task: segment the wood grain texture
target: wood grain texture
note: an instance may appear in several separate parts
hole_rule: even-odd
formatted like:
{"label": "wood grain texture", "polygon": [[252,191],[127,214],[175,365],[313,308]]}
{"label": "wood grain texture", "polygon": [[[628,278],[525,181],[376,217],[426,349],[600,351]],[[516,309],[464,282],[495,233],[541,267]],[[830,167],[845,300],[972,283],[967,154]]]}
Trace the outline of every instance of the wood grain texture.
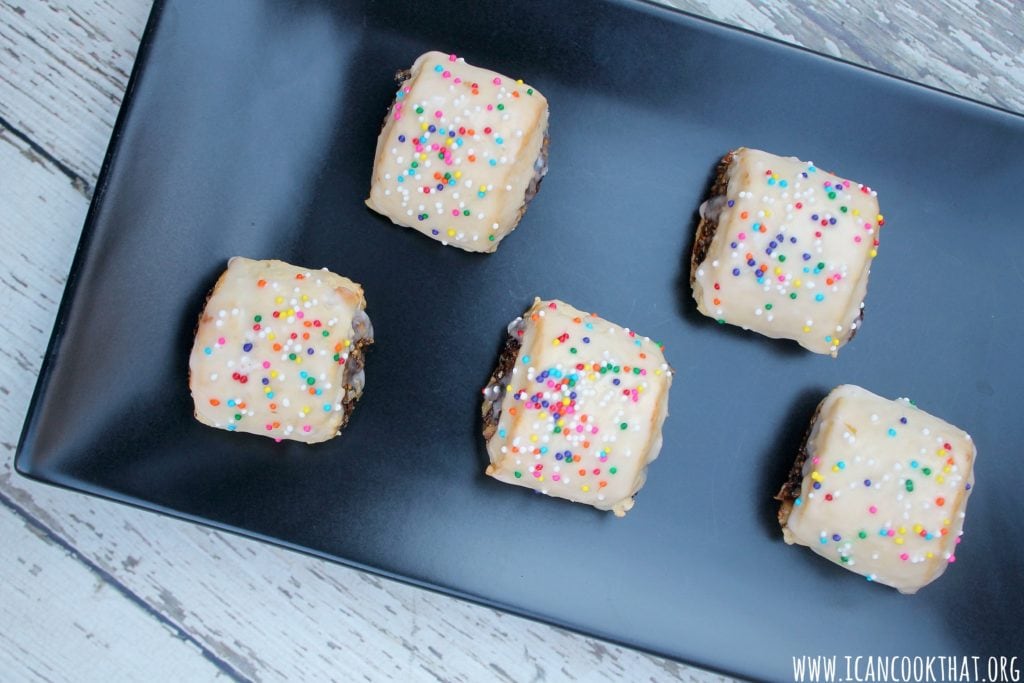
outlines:
{"label": "wood grain texture", "polygon": [[[0,537],[7,545],[0,567],[0,667],[5,679],[68,680],[148,679],[331,680],[723,680],[711,674],[244,539],[31,482],[12,473],[11,458],[106,147],[149,10],[149,0],[0,1],[0,243],[0,382]],[[1024,111],[1024,7],[1015,0],[936,0],[924,11],[909,1],[840,3],[666,0],[686,10],[1017,111]]]}

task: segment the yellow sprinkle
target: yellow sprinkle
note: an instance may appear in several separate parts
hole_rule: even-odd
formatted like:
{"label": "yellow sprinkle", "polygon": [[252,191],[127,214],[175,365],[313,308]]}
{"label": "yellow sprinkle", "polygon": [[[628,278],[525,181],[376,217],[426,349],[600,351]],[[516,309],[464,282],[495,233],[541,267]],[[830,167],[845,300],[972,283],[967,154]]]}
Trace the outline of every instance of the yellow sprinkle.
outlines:
{"label": "yellow sprinkle", "polygon": [[508,393],[513,391],[511,384],[507,385],[506,386],[506,392]]}
{"label": "yellow sprinkle", "polygon": [[425,122],[421,124],[421,130],[425,130],[424,131],[428,130],[429,126],[426,122]]}
{"label": "yellow sprinkle", "polygon": [[539,419],[543,419],[541,420],[547,419],[548,415],[545,411],[541,411],[538,415]]}
{"label": "yellow sprinkle", "polygon": [[591,488],[587,485],[584,485],[580,487],[583,492],[588,492],[590,489]]}
{"label": "yellow sprinkle", "polygon": [[894,542],[898,545],[903,545],[905,540],[901,537],[895,537]]}
{"label": "yellow sprinkle", "polygon": [[913,528],[915,533],[919,533],[923,529],[922,525],[918,523],[919,524],[915,524]]}
{"label": "yellow sprinkle", "polygon": [[944,519],[943,522],[943,526],[948,526],[951,524],[951,520],[949,519]]}
{"label": "yellow sprinkle", "polygon": [[557,339],[553,339],[552,344],[553,346],[557,346],[561,343],[559,339],[555,338]]}
{"label": "yellow sprinkle", "polygon": [[812,330],[811,329],[810,327],[805,325],[803,328],[802,327],[804,333],[808,333]]}
{"label": "yellow sprinkle", "polygon": [[276,338],[276,334],[272,333],[268,333],[267,338],[270,341],[274,341]]}
{"label": "yellow sprinkle", "polygon": [[877,257],[877,249],[873,248],[872,248],[869,253],[870,257],[873,258]]}
{"label": "yellow sprinkle", "polygon": [[516,82],[519,85],[523,85],[524,83],[523,79],[517,79]]}
{"label": "yellow sprinkle", "polygon": [[881,214],[877,214],[876,218],[876,222],[881,222],[884,220],[884,216]]}
{"label": "yellow sprinkle", "polygon": [[461,171],[457,171],[453,174],[456,179],[460,179],[462,175]]}
{"label": "yellow sprinkle", "polygon": [[838,338],[833,338],[832,343],[833,346],[838,346],[839,344],[840,343]]}
{"label": "yellow sprinkle", "polygon": [[539,478],[538,476],[538,481],[542,482],[546,479],[545,478],[542,474]]}
{"label": "yellow sprinkle", "polygon": [[777,275],[781,275],[782,273],[782,268],[780,267],[776,267],[774,270],[774,274]]}
{"label": "yellow sprinkle", "polygon": [[420,153],[419,155],[419,159],[422,160],[426,160],[427,158],[427,154],[425,153]]}
{"label": "yellow sprinkle", "polygon": [[530,436],[530,441],[535,443],[536,442],[538,441],[538,438],[536,434],[534,434]]}
{"label": "yellow sprinkle", "polygon": [[478,191],[481,192],[486,192],[487,188],[486,185],[480,185]]}
{"label": "yellow sprinkle", "polygon": [[347,339],[344,341],[344,345],[347,349],[347,347],[351,346],[351,341]]}
{"label": "yellow sprinkle", "polygon": [[276,304],[280,304],[284,301],[283,297],[279,296],[275,298],[275,302]]}
{"label": "yellow sprinkle", "polygon": [[927,551],[929,552],[926,552],[926,558],[931,559],[935,556],[933,554],[931,551]]}
{"label": "yellow sprinkle", "polygon": [[764,212],[766,218],[770,218],[772,214],[772,212],[771,211],[766,209]]}
{"label": "yellow sprinkle", "polygon": [[853,209],[852,211],[852,215],[857,216],[861,215],[859,209]]}
{"label": "yellow sprinkle", "polygon": [[906,531],[905,527],[902,526],[898,528],[897,531],[900,534],[904,534],[907,532]]}
{"label": "yellow sprinkle", "polygon": [[811,476],[812,480],[818,482],[822,482],[824,479],[822,475],[817,471],[812,471]]}
{"label": "yellow sprinkle", "polygon": [[311,410],[312,409],[308,406],[304,406],[302,409],[302,412],[306,414],[308,414]]}
{"label": "yellow sprinkle", "polygon": [[300,357],[296,357],[295,362],[297,364],[301,364],[302,360],[302,358]]}
{"label": "yellow sprinkle", "polygon": [[799,279],[796,279],[793,284],[794,284],[794,286],[798,288],[801,287],[802,283],[803,282]]}
{"label": "yellow sprinkle", "polygon": [[447,231],[447,236],[452,237],[456,235],[456,233],[455,229],[451,228],[450,227]]}
{"label": "yellow sprinkle", "polygon": [[945,456],[947,452],[944,448],[940,448],[937,450],[937,454],[941,457]]}
{"label": "yellow sprinkle", "polygon": [[264,393],[267,394],[271,393],[272,389],[268,386],[266,387],[264,387]]}
{"label": "yellow sprinkle", "polygon": [[568,397],[566,397],[562,399],[562,404],[565,405],[569,405],[571,401]]}
{"label": "yellow sprinkle", "polygon": [[655,376],[660,376],[662,373],[663,372],[659,369],[656,369],[654,372]]}
{"label": "yellow sprinkle", "polygon": [[944,483],[944,477],[941,475],[937,475],[936,478],[936,482],[940,484]]}
{"label": "yellow sprinkle", "polygon": [[304,302],[309,300],[309,299],[308,295],[303,294],[301,297],[301,300],[304,301]]}
{"label": "yellow sprinkle", "polygon": [[564,427],[565,423],[565,421],[564,419],[560,419],[555,423],[560,427]]}
{"label": "yellow sprinkle", "polygon": [[952,471],[952,467],[950,465],[946,465],[945,467],[944,465],[943,471],[944,473],[948,473]]}

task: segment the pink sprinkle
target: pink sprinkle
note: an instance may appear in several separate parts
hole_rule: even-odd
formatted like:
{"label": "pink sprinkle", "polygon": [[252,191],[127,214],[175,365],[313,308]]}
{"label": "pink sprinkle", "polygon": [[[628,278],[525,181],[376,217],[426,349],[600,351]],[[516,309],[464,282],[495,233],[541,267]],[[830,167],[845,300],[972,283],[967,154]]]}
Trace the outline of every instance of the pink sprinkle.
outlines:
{"label": "pink sprinkle", "polygon": [[904,553],[900,554],[900,559],[904,561],[905,561],[909,559],[909,555],[907,553]]}
{"label": "pink sprinkle", "polygon": [[486,108],[489,111],[493,110],[493,105],[489,104],[488,104]]}
{"label": "pink sprinkle", "polygon": [[949,563],[953,563],[957,560],[956,559],[955,555],[951,555],[948,560]]}
{"label": "pink sprinkle", "polygon": [[295,314],[296,317],[300,319],[301,319],[304,317],[304,313],[301,311],[297,311]]}
{"label": "pink sprinkle", "polygon": [[535,478],[539,478],[541,476],[541,472],[536,470],[533,472],[532,473]]}
{"label": "pink sprinkle", "polygon": [[434,114],[436,118],[442,118],[443,114],[444,113],[440,110],[436,110]]}
{"label": "pink sprinkle", "polygon": [[222,345],[226,344],[226,340],[224,337],[220,337],[219,339],[218,337],[218,345]]}
{"label": "pink sprinkle", "polygon": [[267,431],[271,431],[273,428],[272,424],[269,423],[265,425]]}
{"label": "pink sprinkle", "polygon": [[591,428],[591,433],[594,434],[598,433],[598,429],[596,426]]}
{"label": "pink sprinkle", "polygon": [[501,83],[501,79],[497,77],[496,76],[493,80],[493,83],[496,85],[500,85]]}
{"label": "pink sprinkle", "polygon": [[583,425],[581,424],[576,426],[576,430],[578,433],[582,433],[583,429]]}
{"label": "pink sprinkle", "polygon": [[262,365],[265,369],[270,367],[270,362],[268,361],[264,361]]}
{"label": "pink sprinkle", "polygon": [[449,54],[448,58],[450,62],[454,62],[457,60],[457,56],[454,54]]}
{"label": "pink sprinkle", "polygon": [[308,433],[309,432],[311,431],[311,425],[307,425],[309,424],[303,426],[303,431]]}
{"label": "pink sprinkle", "polygon": [[860,236],[858,235],[854,237],[854,241],[857,243],[861,243],[862,240]]}
{"label": "pink sprinkle", "polygon": [[451,165],[453,164],[453,160],[449,155],[445,160],[445,164],[450,166]]}
{"label": "pink sprinkle", "polygon": [[961,541],[962,539],[959,535],[955,540],[955,544],[959,544]]}
{"label": "pink sprinkle", "polygon": [[553,474],[552,476],[552,480],[558,482],[556,481],[560,481],[560,475],[558,474]]}
{"label": "pink sprinkle", "polygon": [[444,77],[443,78],[447,79],[451,77],[451,72],[447,70],[445,70],[442,75]]}
{"label": "pink sprinkle", "polygon": [[869,512],[872,514],[876,514],[877,512],[877,507],[873,505],[869,507]]}
{"label": "pink sprinkle", "polygon": [[784,282],[785,280],[785,276],[778,276],[778,278],[777,278],[779,282]]}
{"label": "pink sprinkle", "polygon": [[738,234],[738,239],[742,241],[743,240],[745,240],[746,236],[744,232],[743,234],[742,232]]}
{"label": "pink sprinkle", "polygon": [[433,143],[430,148],[433,151],[437,151],[438,149],[439,148],[437,143]]}
{"label": "pink sprinkle", "polygon": [[396,110],[394,114],[393,119],[397,121],[401,119],[401,113]]}
{"label": "pink sprinkle", "polygon": [[893,537],[895,535],[895,531],[893,529],[889,529],[887,533],[888,538],[889,537]]}
{"label": "pink sprinkle", "polygon": [[458,77],[455,77],[453,81],[454,84],[460,84],[462,83],[462,79]]}
{"label": "pink sprinkle", "polygon": [[453,209],[451,213],[452,213],[452,215],[457,217],[459,215],[459,211],[457,209]]}
{"label": "pink sprinkle", "polygon": [[818,464],[820,461],[820,457],[816,456],[815,455],[812,459],[812,464]]}
{"label": "pink sprinkle", "polygon": [[868,222],[867,221],[864,225],[864,229],[868,231],[870,231],[872,227],[872,224]]}

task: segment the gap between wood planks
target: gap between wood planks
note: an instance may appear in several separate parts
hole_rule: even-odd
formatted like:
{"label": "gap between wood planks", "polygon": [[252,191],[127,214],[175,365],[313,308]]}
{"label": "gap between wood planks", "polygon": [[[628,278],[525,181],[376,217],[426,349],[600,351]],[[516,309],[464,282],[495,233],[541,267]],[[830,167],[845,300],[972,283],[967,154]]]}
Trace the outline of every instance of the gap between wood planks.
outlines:
{"label": "gap between wood planks", "polygon": [[0,134],[8,133],[28,146],[29,150],[23,150],[22,154],[27,156],[34,153],[48,162],[70,180],[73,187],[81,193],[86,199],[91,200],[93,189],[88,181],[51,154],[43,147],[34,141],[30,137],[13,126],[0,115]]}

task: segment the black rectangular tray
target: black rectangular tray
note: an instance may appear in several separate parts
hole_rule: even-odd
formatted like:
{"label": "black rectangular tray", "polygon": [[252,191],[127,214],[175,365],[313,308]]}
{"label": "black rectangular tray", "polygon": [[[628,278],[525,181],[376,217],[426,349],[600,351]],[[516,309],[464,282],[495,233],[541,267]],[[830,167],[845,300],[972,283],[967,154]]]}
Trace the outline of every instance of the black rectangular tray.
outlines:
{"label": "black rectangular tray", "polygon": [[[87,221],[17,455],[17,469],[30,477],[242,534],[657,653],[747,677],[790,678],[792,655],[1007,655],[1024,647],[1024,550],[1017,527],[1024,516],[1022,315],[1024,235],[1020,201],[1024,180],[1024,118],[665,9],[634,2],[591,2],[584,13],[568,13],[562,3],[491,1],[477,3],[223,1],[156,2]],[[676,371],[662,453],[633,511],[623,519],[488,480],[478,414],[480,393],[500,348],[504,326],[537,296],[561,298],[663,341]],[[720,155],[741,144],[800,157],[877,188],[886,219],[861,332],[836,361],[716,323],[697,314],[688,287],[688,255],[699,205]],[[908,598],[782,543],[773,502],[816,402],[838,383],[856,383],[889,397],[904,396],[974,434],[980,454],[960,559],[939,582]],[[378,340],[367,359],[368,390],[343,437],[313,448],[213,430],[194,421],[186,377],[191,336],[206,293],[232,255],[279,259],[340,272],[365,285]],[[393,74],[430,48],[530,81],[551,104],[551,171],[520,227],[490,256],[462,253],[400,228],[364,208],[376,135],[395,89]]]}

